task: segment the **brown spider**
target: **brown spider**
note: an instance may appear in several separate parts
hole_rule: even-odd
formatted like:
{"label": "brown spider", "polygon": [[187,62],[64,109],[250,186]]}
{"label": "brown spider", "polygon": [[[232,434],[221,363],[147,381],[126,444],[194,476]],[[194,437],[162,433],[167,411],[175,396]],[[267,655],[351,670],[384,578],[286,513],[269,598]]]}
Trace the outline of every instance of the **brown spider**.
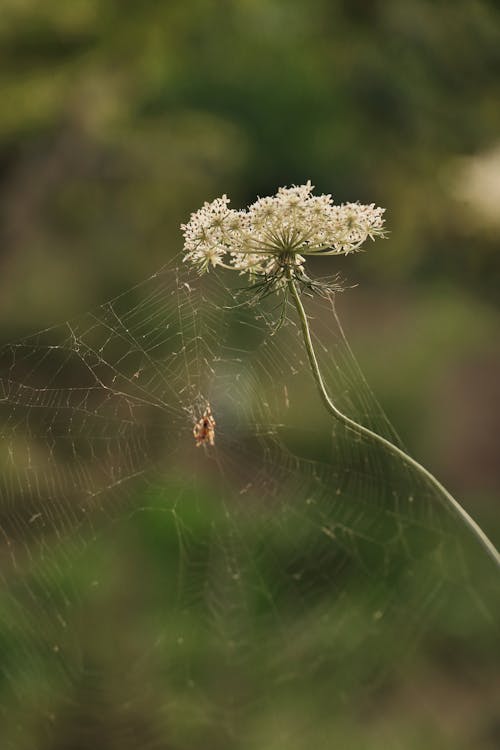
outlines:
{"label": "brown spider", "polygon": [[203,414],[198,420],[193,427],[193,433],[197,447],[207,444],[214,447],[215,441],[215,430],[216,422],[211,412],[210,405],[207,405]]}

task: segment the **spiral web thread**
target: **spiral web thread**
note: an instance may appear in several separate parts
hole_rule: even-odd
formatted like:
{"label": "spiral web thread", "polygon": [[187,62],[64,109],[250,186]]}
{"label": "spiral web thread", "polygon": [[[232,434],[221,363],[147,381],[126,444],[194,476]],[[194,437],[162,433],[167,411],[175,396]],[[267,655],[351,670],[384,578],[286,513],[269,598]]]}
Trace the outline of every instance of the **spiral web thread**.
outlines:
{"label": "spiral web thread", "polygon": [[[292,310],[277,333],[269,322],[278,315],[270,298],[265,309],[244,304],[247,298],[214,274],[194,279],[172,265],[89,314],[5,346],[0,355],[0,532],[2,540],[0,743],[5,748],[62,748],[67,732],[82,749],[108,736],[108,747],[207,747],[258,747],[277,722],[284,743],[287,730],[311,741],[316,716],[344,710],[351,696],[376,690],[416,645],[436,617],[454,601],[492,620],[495,601],[488,582],[489,565],[427,482],[376,445],[337,426],[320,408]],[[342,411],[395,442],[398,438],[366,384],[345,339],[331,301],[308,300],[316,346],[328,387]],[[164,556],[150,596],[161,601],[160,614],[151,614],[151,601],[137,595],[137,583],[127,567],[130,546],[112,546],[125,529],[145,526],[156,534]],[[215,447],[196,448],[191,430],[209,403],[217,423]],[[125,587],[131,575],[130,600],[115,602],[117,588]],[[292,690],[300,699],[302,714],[288,700]],[[91,641],[106,643],[113,655],[100,651]],[[109,564],[117,573],[114,587],[109,582]]]}

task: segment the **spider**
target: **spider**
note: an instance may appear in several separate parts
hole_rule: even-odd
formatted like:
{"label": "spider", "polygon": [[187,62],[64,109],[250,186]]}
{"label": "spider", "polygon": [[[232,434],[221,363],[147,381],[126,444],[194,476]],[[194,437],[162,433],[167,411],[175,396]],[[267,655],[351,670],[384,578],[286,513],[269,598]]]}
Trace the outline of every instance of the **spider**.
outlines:
{"label": "spider", "polygon": [[208,403],[203,414],[194,425],[193,430],[193,434],[196,443],[196,447],[207,444],[214,447],[215,441],[215,430],[216,422],[211,412],[210,404],[209,406]]}

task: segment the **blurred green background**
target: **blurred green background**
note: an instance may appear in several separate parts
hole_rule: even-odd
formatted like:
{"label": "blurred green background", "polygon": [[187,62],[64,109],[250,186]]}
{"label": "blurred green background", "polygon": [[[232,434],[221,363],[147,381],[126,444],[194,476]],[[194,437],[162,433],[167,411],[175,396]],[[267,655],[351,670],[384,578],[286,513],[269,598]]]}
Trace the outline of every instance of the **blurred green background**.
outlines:
{"label": "blurred green background", "polygon": [[[500,372],[498,291],[500,279],[500,11],[495,1],[445,0],[140,0],[1,0],[0,27],[2,105],[0,109],[0,332],[4,343],[83,312],[152,273],[182,250],[179,225],[205,201],[227,192],[237,208],[284,185],[311,180],[319,192],[331,192],[337,202],[358,200],[387,207],[388,239],[369,246],[367,252],[339,262],[339,269],[356,287],[342,295],[339,309],[346,331],[371,386],[411,450],[454,491],[495,540],[500,540],[498,517],[500,411],[497,406]],[[414,693],[438,692],[442,711],[418,713],[411,691],[367,718],[368,733],[349,715],[334,727],[339,748],[494,748],[500,735],[491,706],[494,675],[485,676],[493,648],[489,631],[474,635],[478,674],[457,677],[454,661],[436,666],[431,657],[414,661]],[[215,735],[206,741],[178,736],[154,745],[147,734],[149,698],[136,718],[136,734],[118,740],[111,706],[102,704],[99,726],[77,741],[72,730],[94,720],[70,711],[66,734],[25,747],[69,749],[129,747],[193,748],[233,746]],[[157,524],[146,522],[117,536],[117,551],[131,543],[137,557],[138,580],[157,576],[163,560],[153,554]],[[278,730],[266,725],[254,747],[281,748]],[[373,726],[398,726],[394,744],[373,737]],[[86,565],[107,567],[109,550],[96,549]],[[120,607],[110,594],[99,616],[111,621]],[[199,537],[212,525],[209,515],[196,521]],[[316,747],[331,747],[330,739],[317,740]],[[36,725],[25,736],[36,737]]]}

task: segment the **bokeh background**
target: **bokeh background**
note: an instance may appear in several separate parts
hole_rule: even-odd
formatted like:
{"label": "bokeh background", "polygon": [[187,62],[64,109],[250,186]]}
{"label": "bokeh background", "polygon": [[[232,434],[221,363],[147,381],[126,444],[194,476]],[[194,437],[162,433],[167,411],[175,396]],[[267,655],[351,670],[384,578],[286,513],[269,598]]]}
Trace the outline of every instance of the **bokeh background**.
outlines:
{"label": "bokeh background", "polygon": [[[355,287],[342,296],[339,309],[347,334],[371,386],[409,448],[449,486],[498,543],[500,536],[498,513],[500,412],[498,408],[500,371],[498,290],[500,281],[500,10],[494,0],[190,0],[70,0],[1,0],[0,27],[2,105],[0,109],[0,332],[3,343],[84,312],[151,274],[182,250],[179,226],[202,202],[227,192],[236,208],[283,186],[311,179],[319,192],[331,192],[337,202],[358,200],[386,207],[389,238],[338,265]],[[422,747],[435,739],[436,747],[493,748],[500,739],[492,708],[491,635],[478,633],[487,645],[477,648],[478,670],[464,679],[446,648],[440,668],[415,661],[415,693],[439,694],[440,712],[420,714],[410,693],[396,705],[401,747]],[[113,708],[103,705],[101,730],[76,745],[68,719],[68,737],[40,746],[61,748],[114,747]],[[379,747],[346,720],[342,747]],[[146,579],[161,561],[144,554],[138,564]],[[396,722],[390,700],[376,721]],[[157,532],[143,524],[144,546]],[[115,604],[110,596],[106,617],[113,618]],[[199,747],[163,743],[157,747]]]}

